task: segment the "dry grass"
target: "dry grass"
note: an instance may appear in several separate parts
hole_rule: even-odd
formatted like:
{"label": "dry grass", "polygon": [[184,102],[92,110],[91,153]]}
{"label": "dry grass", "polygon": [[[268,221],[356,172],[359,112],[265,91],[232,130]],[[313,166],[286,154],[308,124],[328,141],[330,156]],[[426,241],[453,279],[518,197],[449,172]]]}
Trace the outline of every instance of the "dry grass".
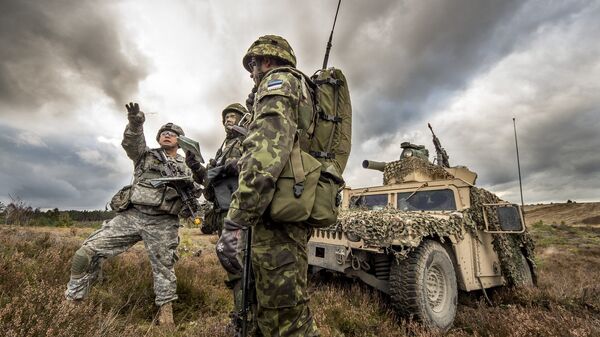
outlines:
{"label": "dry grass", "polygon": [[[11,228],[0,225],[0,331],[6,336],[225,336],[224,328],[232,305],[229,290],[222,284],[225,276],[214,254],[215,237],[199,235],[197,229],[181,231],[180,260],[176,268],[179,298],[174,307],[177,328],[173,331],[164,330],[154,324],[155,312],[150,267],[143,246],[139,245],[105,264],[103,280],[93,288],[89,300],[75,307],[67,306],[63,300],[63,292],[69,276],[70,258],[82,241],[93,230],[88,228]],[[498,289],[488,292],[494,305],[487,305],[481,293],[461,294],[457,319],[447,336],[600,336],[600,229],[589,227],[552,226],[539,223],[531,228],[538,244],[539,288],[518,290]],[[385,296],[359,283],[335,276],[313,279],[311,283],[312,298],[311,307],[323,336],[439,336],[443,334],[426,330],[417,323],[397,318]]]}

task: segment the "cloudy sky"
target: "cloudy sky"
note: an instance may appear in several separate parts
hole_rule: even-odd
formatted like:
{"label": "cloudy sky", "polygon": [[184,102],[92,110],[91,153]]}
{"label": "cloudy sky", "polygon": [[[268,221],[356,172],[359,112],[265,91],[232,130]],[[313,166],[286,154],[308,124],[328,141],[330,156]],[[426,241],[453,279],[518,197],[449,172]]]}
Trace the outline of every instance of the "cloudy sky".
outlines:
{"label": "cloudy sky", "polygon": [[[380,174],[360,168],[362,159],[389,161],[398,159],[403,140],[427,145],[434,154],[427,122],[431,123],[449,154],[451,164],[467,166],[479,174],[478,183],[514,203],[519,201],[512,117],[517,119],[525,203],[573,200],[600,202],[600,1],[482,0],[436,0],[384,1],[344,0],[340,11],[329,64],[343,69],[348,78],[354,111],[353,147],[345,178],[352,188],[381,183]],[[298,68],[309,74],[320,67],[337,0],[171,1],[1,0],[0,11],[0,201],[7,201],[10,194],[40,208],[102,209],[114,192],[131,180],[132,165],[119,145],[126,121],[125,102],[138,101],[147,115],[145,130],[149,146],[155,146],[154,135],[159,126],[170,121],[183,125],[187,135],[198,140],[207,158],[213,155],[225,134],[220,124],[220,110],[231,102],[243,102],[253,84],[240,62],[247,48],[260,34],[279,34],[288,39],[299,59]]]}

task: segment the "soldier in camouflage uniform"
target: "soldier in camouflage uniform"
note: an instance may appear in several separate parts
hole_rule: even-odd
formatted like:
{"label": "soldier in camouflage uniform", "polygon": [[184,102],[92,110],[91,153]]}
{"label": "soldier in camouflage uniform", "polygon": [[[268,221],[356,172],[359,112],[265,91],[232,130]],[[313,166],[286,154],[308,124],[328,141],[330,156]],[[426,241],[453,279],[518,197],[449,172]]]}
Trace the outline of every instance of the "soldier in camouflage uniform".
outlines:
{"label": "soldier in camouflage uniform", "polygon": [[90,235],[76,252],[72,260],[71,275],[65,294],[67,300],[76,301],[84,299],[87,295],[91,286],[101,271],[101,263],[107,258],[115,256],[125,251],[139,241],[143,239],[151,263],[154,281],[155,303],[160,307],[159,323],[163,325],[174,325],[171,302],[177,299],[174,265],[178,258],[176,249],[179,243],[178,231],[179,225],[178,213],[182,210],[182,201],[174,188],[168,186],[154,187],[147,183],[149,179],[170,176],[190,176],[191,172],[184,162],[184,158],[177,153],[178,145],[177,136],[185,134],[180,127],[172,123],[162,126],[155,137],[161,146],[156,149],[149,149],[146,144],[143,132],[144,115],[137,104],[129,103],[127,106],[129,122],[125,130],[122,145],[128,156],[134,162],[134,176],[133,185],[125,187],[116,194],[111,203],[111,207],[119,212],[112,220],[105,222],[101,228]]}
{"label": "soldier in camouflage uniform", "polygon": [[[231,128],[238,124],[241,119],[248,111],[240,103],[234,103],[227,106],[222,112],[222,120],[226,133],[226,137],[216,154],[214,159],[211,159],[206,169],[211,173],[207,174],[209,179],[201,178],[207,184],[204,195],[207,200],[213,203],[214,207],[206,216],[208,220],[205,225],[210,229],[206,231],[211,233],[217,230],[220,234],[229,205],[219,205],[216,199],[213,182],[217,179],[221,179],[229,177],[238,177],[238,172],[237,163],[242,154],[242,143],[244,139],[244,135]],[[218,177],[212,177],[213,172],[219,172]],[[193,173],[198,176],[202,174]],[[216,170],[212,169],[219,168]]]}
{"label": "soldier in camouflage uniform", "polygon": [[[241,271],[240,251],[243,247],[242,234],[246,228],[253,226],[252,247],[252,265],[255,277],[257,302],[257,325],[264,336],[318,336],[318,331],[308,305],[309,299],[307,288],[307,244],[311,230],[305,223],[276,223],[269,218],[267,210],[275,191],[276,181],[289,159],[296,133],[303,136],[308,127],[303,121],[309,120],[313,110],[312,102],[305,83],[296,68],[296,58],[292,49],[286,40],[278,36],[268,35],[260,38],[251,45],[243,60],[244,67],[251,73],[257,87],[253,119],[249,126],[249,132],[243,144],[244,152],[239,161],[239,187],[233,196],[231,206],[224,224],[223,232],[217,244],[217,253],[224,268],[233,273]],[[306,139],[300,139],[300,144],[307,144]]]}

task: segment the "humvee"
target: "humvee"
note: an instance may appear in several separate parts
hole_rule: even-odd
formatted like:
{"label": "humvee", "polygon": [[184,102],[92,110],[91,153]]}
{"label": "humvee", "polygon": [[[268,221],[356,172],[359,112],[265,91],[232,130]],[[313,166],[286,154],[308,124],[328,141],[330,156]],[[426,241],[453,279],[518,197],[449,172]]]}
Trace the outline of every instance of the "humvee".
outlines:
{"label": "humvee", "polygon": [[[315,229],[308,245],[308,261],[312,272],[325,271],[340,273],[359,280],[389,296],[390,302],[399,314],[419,320],[428,327],[444,331],[451,327],[457,310],[458,290],[469,292],[502,286],[532,285],[537,281],[533,256],[533,243],[527,231],[520,206],[503,201],[488,191],[475,187],[477,174],[463,166],[442,165],[439,154],[437,164],[428,161],[428,152],[424,146],[404,143],[400,160],[388,163],[363,161],[364,168],[382,171],[384,176],[383,185],[354,189],[346,188],[343,192],[340,215],[336,224],[326,228]],[[439,153],[437,139],[434,134],[434,143]]]}

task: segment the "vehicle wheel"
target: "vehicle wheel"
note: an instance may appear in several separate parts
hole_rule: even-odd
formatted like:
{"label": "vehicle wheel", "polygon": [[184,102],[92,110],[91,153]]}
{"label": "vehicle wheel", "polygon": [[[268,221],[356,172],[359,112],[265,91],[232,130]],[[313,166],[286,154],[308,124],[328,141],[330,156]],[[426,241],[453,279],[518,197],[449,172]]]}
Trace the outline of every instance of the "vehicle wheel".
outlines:
{"label": "vehicle wheel", "polygon": [[530,287],[534,287],[534,285],[532,273],[531,268],[525,256],[521,252],[521,274],[522,278],[520,283],[516,285],[519,285],[517,286]]}
{"label": "vehicle wheel", "polygon": [[404,316],[416,318],[428,327],[446,331],[452,326],[457,310],[457,282],[453,263],[445,248],[435,241],[425,241],[402,261],[393,263],[390,272],[390,293],[392,304],[397,311]]}

